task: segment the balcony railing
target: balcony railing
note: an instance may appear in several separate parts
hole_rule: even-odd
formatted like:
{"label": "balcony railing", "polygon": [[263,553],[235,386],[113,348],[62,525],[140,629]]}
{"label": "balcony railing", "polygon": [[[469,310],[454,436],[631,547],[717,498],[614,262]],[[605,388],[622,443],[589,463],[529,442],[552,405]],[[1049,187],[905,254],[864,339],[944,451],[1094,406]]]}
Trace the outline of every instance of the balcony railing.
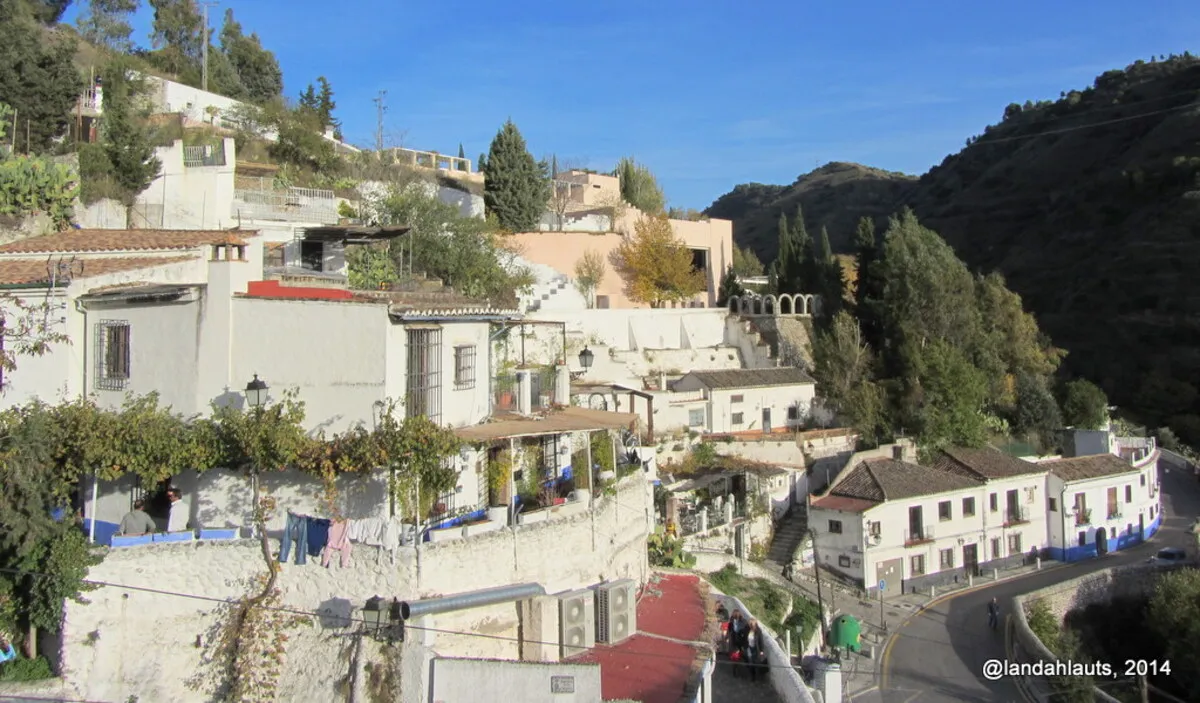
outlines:
{"label": "balcony railing", "polygon": [[1077,508],[1075,511],[1075,526],[1085,526],[1091,524],[1092,516],[1092,510],[1086,508],[1081,510]]}
{"label": "balcony railing", "polygon": [[102,90],[95,87],[85,89],[78,99],[78,111],[82,114],[86,113],[89,116],[99,115],[102,111]]}
{"label": "balcony railing", "polygon": [[1005,520],[1004,525],[1009,526],[1018,524],[1022,524],[1030,522],[1029,512],[1027,507],[1023,506],[1009,506],[1005,512]]}
{"label": "balcony railing", "polygon": [[244,218],[274,220],[299,221],[333,224],[338,223],[337,200],[333,191],[293,187],[286,190],[274,191],[260,191],[234,188],[233,214]]}
{"label": "balcony railing", "polygon": [[1114,520],[1123,519],[1123,515],[1121,509],[1118,507],[1109,507],[1107,514],[1107,520]]}
{"label": "balcony railing", "polygon": [[934,540],[934,531],[933,526],[928,525],[918,530],[914,530],[910,529],[905,532],[905,546],[911,546],[931,542]]}
{"label": "balcony railing", "polygon": [[221,166],[226,165],[226,157],[223,144],[217,146],[209,145],[183,146],[183,161],[185,168]]}

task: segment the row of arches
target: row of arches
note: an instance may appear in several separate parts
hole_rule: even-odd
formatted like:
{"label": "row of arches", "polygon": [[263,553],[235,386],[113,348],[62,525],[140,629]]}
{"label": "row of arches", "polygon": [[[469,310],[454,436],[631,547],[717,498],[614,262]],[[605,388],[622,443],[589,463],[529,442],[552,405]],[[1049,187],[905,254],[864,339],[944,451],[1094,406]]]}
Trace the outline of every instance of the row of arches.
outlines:
{"label": "row of arches", "polygon": [[782,315],[811,316],[817,312],[819,304],[819,297],[813,294],[785,294],[773,295],[762,296],[734,296],[730,298],[728,304],[730,313],[742,315],[759,316],[778,316]]}

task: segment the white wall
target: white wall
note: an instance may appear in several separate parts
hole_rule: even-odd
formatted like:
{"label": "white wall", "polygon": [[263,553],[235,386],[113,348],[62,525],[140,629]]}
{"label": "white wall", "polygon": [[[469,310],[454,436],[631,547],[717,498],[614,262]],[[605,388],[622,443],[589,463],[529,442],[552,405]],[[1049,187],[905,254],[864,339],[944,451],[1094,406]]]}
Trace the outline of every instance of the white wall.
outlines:
{"label": "white wall", "polygon": [[[205,282],[206,263],[198,255],[196,260],[156,267],[95,276],[77,277],[64,287],[48,293],[44,290],[23,292],[19,297],[28,304],[36,307],[34,314],[43,319],[49,316],[51,331],[67,336],[67,341],[52,343],[46,354],[39,356],[21,355],[16,359],[17,369],[4,374],[4,389],[0,407],[9,407],[26,403],[36,398],[52,403],[94,391],[95,360],[92,339],[95,317],[82,311],[76,304],[76,298],[96,288],[137,283],[188,284]],[[56,255],[54,260],[68,262],[74,257],[76,266],[82,265],[86,269],[86,261],[93,256]],[[144,339],[154,340],[155,327],[150,325],[151,334]],[[47,255],[39,254],[33,257],[43,262]],[[30,257],[5,257],[6,260]],[[191,252],[179,252],[175,255],[185,255]],[[158,251],[155,256],[166,256]]]}
{"label": "white wall", "polygon": [[224,143],[225,164],[216,166],[188,167],[184,165],[182,140],[176,140],[172,146],[156,148],[156,153],[162,164],[159,176],[136,198],[132,226],[143,228],[182,229],[218,229],[231,227],[236,224],[232,211],[236,151],[233,138],[225,138]]}
{"label": "white wall", "polygon": [[[815,394],[815,384],[795,384],[797,385],[736,389],[718,389],[709,391],[709,400],[707,406],[707,431],[711,433],[721,433],[765,430],[764,411],[770,411],[770,429],[774,431],[783,428],[800,429],[809,418]],[[686,376],[676,387],[680,391],[698,390],[701,386],[688,380]],[[789,418],[789,408],[796,408],[794,418]]]}
{"label": "white wall", "polygon": [[[550,664],[530,662],[509,662],[466,659],[448,659],[438,658],[433,661],[433,688],[431,700],[441,703],[477,703],[483,696],[495,701],[519,701],[523,703],[598,703],[602,702],[601,687],[601,668],[599,664]],[[570,677],[574,693],[551,693],[551,677]]]}
{"label": "white wall", "polygon": [[[489,363],[490,324],[486,322],[458,322],[449,320],[439,323],[441,327],[441,423],[455,428],[478,423],[491,413],[490,383],[492,376]],[[391,397],[405,397],[407,377],[407,327],[393,324],[388,332],[389,359],[388,364],[388,390]],[[475,382],[468,386],[459,389],[455,383],[455,350],[457,346],[475,347]],[[406,353],[398,353],[393,350],[402,350]],[[392,377],[393,368],[397,376]]]}
{"label": "white wall", "polygon": [[[697,349],[707,347],[717,347],[725,344],[724,320],[728,312],[722,309],[686,308],[669,308],[665,309],[596,309],[572,312],[567,320],[567,335],[622,350]],[[550,311],[530,313],[530,319],[551,320],[564,320],[562,314]]]}
{"label": "white wall", "polygon": [[[645,547],[651,498],[649,484],[637,476],[620,483],[617,496],[598,498],[597,512],[443,543],[422,545],[419,559],[413,549],[402,549],[394,566],[386,559],[377,564],[375,549],[356,546],[350,568],[283,565],[279,577],[281,606],[326,614],[290,630],[278,694],[281,700],[339,700],[338,684],[349,672],[353,640],[335,614],[356,617],[366,599],[379,595],[418,599],[517,583],[540,582],[549,594],[591,586],[601,581],[629,577],[644,582],[649,572]],[[63,661],[70,697],[100,700],[124,700],[131,695],[152,701],[197,700],[194,683],[213,670],[204,657],[214,652],[213,627],[224,608],[212,599],[242,598],[266,569],[256,540],[230,542],[150,545],[109,550],[105,561],[89,570],[90,580],[196,596],[201,599],[110,586],[88,593],[88,603],[67,602],[63,628]],[[516,659],[520,631],[515,603],[413,619],[411,625],[467,634],[455,635],[411,629],[404,647],[403,702],[428,701],[429,656]],[[155,656],[130,656],[130,652],[153,652]]]}
{"label": "white wall", "polygon": [[[1138,535],[1140,515],[1147,530],[1161,510],[1161,497],[1156,455],[1136,466],[1131,466],[1128,473],[1082,481],[1066,482],[1051,472],[1048,479],[1048,497],[1056,500],[1056,511],[1047,513],[1048,546],[1068,550],[1079,546],[1078,535],[1083,531],[1087,544],[1095,545],[1097,530],[1105,528],[1107,538],[1111,540],[1131,534]],[[1073,513],[1078,493],[1084,494],[1087,508],[1091,510],[1091,521],[1084,525],[1077,525]],[[1119,517],[1110,518],[1108,514],[1108,488],[1116,488]],[[1131,501],[1126,501],[1126,487],[1130,490]]]}
{"label": "white wall", "polygon": [[[891,559],[902,558],[903,580],[927,579],[942,571],[941,550],[953,551],[953,563],[945,571],[964,567],[963,546],[976,544],[978,565],[994,560],[992,540],[999,539],[1001,552],[998,558],[1017,557],[1047,546],[1045,507],[1045,473],[1028,476],[992,482],[983,486],[928,496],[890,501],[858,514],[810,508],[810,525],[816,530],[822,562],[856,579],[865,579],[865,587],[874,588],[877,583],[876,566]],[[926,541],[905,547],[910,526],[909,510],[921,506]],[[1006,492],[1014,489],[1018,491],[1018,502],[1029,522],[1006,525]],[[873,522],[880,523],[878,543],[865,539]],[[840,536],[830,533],[829,520],[841,520],[843,532]],[[939,504],[949,501],[951,519],[943,520],[939,515]],[[913,556],[924,555],[924,573],[914,572]],[[974,499],[974,515],[964,515],[964,498]],[[1014,551],[1009,540],[1020,535],[1020,548]],[[991,511],[990,496],[994,492],[997,496],[997,511]],[[901,585],[889,583],[889,591]]]}
{"label": "white wall", "polygon": [[88,205],[78,203],[75,208],[74,222],[84,229],[125,229],[127,225],[127,208],[117,200],[105,198]]}
{"label": "white wall", "polygon": [[[220,126],[234,126],[228,119],[236,108],[246,104],[230,98],[180,83],[153,76],[144,76],[152,90],[155,106],[159,112],[181,114],[186,118],[195,122],[214,123]],[[279,137],[276,133],[268,130],[261,135],[265,140],[274,141]],[[214,108],[217,115],[211,115],[208,108]]]}
{"label": "white wall", "polygon": [[[371,423],[374,401],[402,396],[388,394],[389,356],[398,353],[388,345],[393,330],[384,304],[272,299],[238,298],[233,303],[232,385],[258,374],[273,390],[271,400],[279,400],[284,389],[296,388],[305,404],[307,428],[331,433],[345,430],[361,422]],[[246,381],[225,390],[239,395]],[[215,388],[212,393],[221,393],[223,389]]]}

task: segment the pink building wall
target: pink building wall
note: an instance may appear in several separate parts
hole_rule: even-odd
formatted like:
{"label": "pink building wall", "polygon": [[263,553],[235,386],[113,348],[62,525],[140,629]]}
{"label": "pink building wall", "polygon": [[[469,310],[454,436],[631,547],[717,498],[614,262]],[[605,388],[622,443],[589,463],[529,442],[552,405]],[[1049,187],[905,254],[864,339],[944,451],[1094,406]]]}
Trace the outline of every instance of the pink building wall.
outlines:
{"label": "pink building wall", "polygon": [[[521,257],[532,263],[550,266],[573,280],[575,265],[587,251],[597,251],[606,263],[606,273],[596,292],[596,296],[607,296],[609,308],[642,308],[650,306],[630,301],[625,292],[625,282],[612,267],[611,256],[625,237],[620,233],[557,232],[529,232],[508,235],[508,241],[517,246]],[[669,220],[675,233],[688,247],[708,251],[708,289],[706,294],[699,295],[696,300],[704,306],[715,306],[721,277],[732,260],[732,221],[714,219],[706,221]],[[618,229],[632,233],[639,212],[631,208]]]}

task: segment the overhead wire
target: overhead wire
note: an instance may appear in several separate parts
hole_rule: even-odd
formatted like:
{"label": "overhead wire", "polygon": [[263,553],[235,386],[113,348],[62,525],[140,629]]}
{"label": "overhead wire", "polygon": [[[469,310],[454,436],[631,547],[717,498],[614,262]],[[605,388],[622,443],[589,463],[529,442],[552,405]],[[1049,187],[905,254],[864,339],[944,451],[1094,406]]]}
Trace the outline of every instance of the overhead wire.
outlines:
{"label": "overhead wire", "polygon": [[1035,134],[1019,135],[1008,137],[990,137],[986,134],[979,136],[973,144],[996,144],[1037,138],[1047,136],[1067,133],[1135,120],[1157,115],[1188,110],[1200,110],[1200,105],[1189,103],[1189,104],[1133,115],[1103,121],[1051,130],[1040,131]]}

